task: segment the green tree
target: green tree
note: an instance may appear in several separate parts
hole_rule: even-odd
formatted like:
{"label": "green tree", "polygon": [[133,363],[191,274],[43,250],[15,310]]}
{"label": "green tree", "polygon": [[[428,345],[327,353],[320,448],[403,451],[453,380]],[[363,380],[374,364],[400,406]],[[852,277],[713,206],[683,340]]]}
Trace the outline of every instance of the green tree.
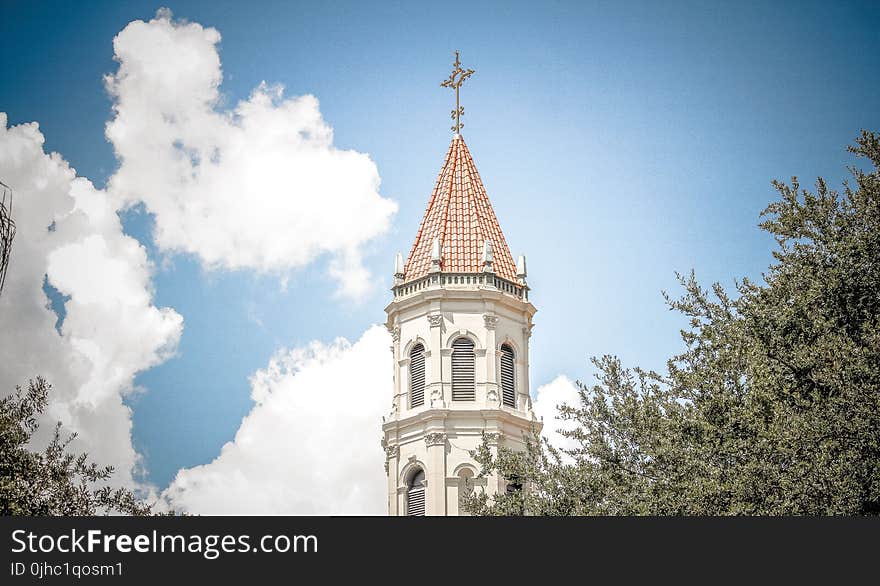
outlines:
{"label": "green tree", "polygon": [[577,448],[560,453],[533,435],[521,454],[502,449],[494,455],[485,443],[476,455],[486,474],[493,472],[521,481],[525,488],[492,499],[474,490],[465,502],[475,514],[599,515],[787,515],[871,515],[880,513],[880,172],[880,136],[864,130],[850,151],[869,160],[873,170],[866,172],[851,167],[852,182],[845,182],[842,193],[830,189],[820,177],[813,192],[801,189],[796,177],[790,184],[772,183],[781,197],[763,211],[761,227],[775,237],[774,262],[760,284],[744,279],[731,296],[718,283],[706,291],[692,274],[679,278],[685,293],[678,299],[665,295],[668,306],[688,317],[688,327],[681,332],[685,350],[668,360],[665,374],[624,368],[615,356],[593,359],[598,381],[592,387],[579,383],[580,405],[560,405],[560,418],[574,422],[574,430],[564,434],[574,440]]}
{"label": "green tree", "polygon": [[102,484],[111,477],[114,469],[110,466],[101,467],[89,461],[87,454],[74,455],[67,450],[77,434],[62,436],[61,423],[56,424],[52,440],[43,452],[35,452],[28,449],[28,444],[38,427],[38,418],[45,408],[51,387],[41,376],[30,381],[26,392],[17,386],[15,394],[0,399],[0,514],[4,515],[65,516],[117,513],[129,515],[147,515],[152,513],[150,506],[137,499],[131,491],[123,488],[114,489]]}

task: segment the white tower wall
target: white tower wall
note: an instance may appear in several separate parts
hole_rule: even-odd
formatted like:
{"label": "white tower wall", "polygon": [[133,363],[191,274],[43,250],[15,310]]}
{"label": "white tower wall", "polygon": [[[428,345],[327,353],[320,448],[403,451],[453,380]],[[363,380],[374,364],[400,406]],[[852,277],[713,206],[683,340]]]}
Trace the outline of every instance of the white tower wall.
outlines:
{"label": "white tower wall", "polygon": [[[388,316],[387,326],[393,337],[394,377],[392,409],[383,427],[388,473],[389,515],[406,515],[406,498],[409,477],[416,467],[424,469],[426,480],[426,515],[457,515],[465,477],[476,478],[480,468],[469,453],[479,447],[485,432],[490,444],[523,449],[523,434],[540,425],[532,412],[529,392],[528,345],[535,308],[527,301],[489,286],[456,286],[448,285],[429,287],[395,299],[386,309]],[[452,401],[452,342],[462,336],[473,340],[475,347],[475,401]],[[410,350],[420,342],[425,348],[425,376],[424,405],[412,408],[410,404]],[[506,343],[514,349],[516,408],[502,405],[500,381],[501,347]],[[496,477],[474,480],[474,485],[484,487],[490,494],[505,488],[505,483]]]}

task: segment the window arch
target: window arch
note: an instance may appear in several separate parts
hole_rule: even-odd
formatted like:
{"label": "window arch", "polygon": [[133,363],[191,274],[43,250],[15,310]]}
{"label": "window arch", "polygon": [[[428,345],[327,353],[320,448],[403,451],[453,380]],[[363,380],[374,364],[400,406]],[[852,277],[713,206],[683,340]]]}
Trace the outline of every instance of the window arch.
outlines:
{"label": "window arch", "polygon": [[424,345],[418,342],[410,351],[410,362],[409,366],[410,372],[410,409],[424,405],[425,368]]}
{"label": "window arch", "polygon": [[419,468],[413,472],[407,485],[407,516],[425,516],[425,474],[423,469]]}
{"label": "window arch", "polygon": [[461,337],[455,340],[452,345],[452,401],[475,401],[475,358],[474,343],[468,338]]}
{"label": "window arch", "polygon": [[501,373],[502,401],[505,406],[516,408],[515,377],[515,356],[513,348],[508,344],[501,345]]}

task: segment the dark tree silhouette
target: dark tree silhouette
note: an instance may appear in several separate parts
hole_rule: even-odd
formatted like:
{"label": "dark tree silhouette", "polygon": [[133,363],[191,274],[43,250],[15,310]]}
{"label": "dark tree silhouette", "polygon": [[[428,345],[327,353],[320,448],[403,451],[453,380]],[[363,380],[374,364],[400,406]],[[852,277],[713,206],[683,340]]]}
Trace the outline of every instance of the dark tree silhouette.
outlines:
{"label": "dark tree silhouette", "polygon": [[68,449],[76,434],[63,436],[60,422],[56,424],[52,440],[43,452],[30,451],[28,445],[34,433],[39,428],[38,420],[46,405],[51,387],[41,376],[30,381],[26,391],[17,386],[15,393],[0,400],[0,514],[41,516],[54,515],[74,516],[117,513],[129,515],[152,515],[151,507],[140,500],[129,489],[112,487],[106,484],[113,472],[113,466],[101,467],[90,461],[87,454],[72,454]]}

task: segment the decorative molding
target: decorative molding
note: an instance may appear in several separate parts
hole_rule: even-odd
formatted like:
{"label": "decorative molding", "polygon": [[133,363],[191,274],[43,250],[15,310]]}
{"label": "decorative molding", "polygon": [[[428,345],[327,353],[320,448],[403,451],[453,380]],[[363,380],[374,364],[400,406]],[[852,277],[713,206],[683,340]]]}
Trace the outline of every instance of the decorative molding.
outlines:
{"label": "decorative molding", "polygon": [[523,334],[528,338],[530,338],[532,334],[532,330],[534,326],[533,324],[529,323],[529,324],[523,327],[522,330]]}
{"label": "decorative molding", "polygon": [[498,394],[496,389],[492,388],[488,390],[487,397],[488,402],[492,404],[497,404],[498,402]]}
{"label": "decorative molding", "polygon": [[442,389],[440,388],[436,388],[436,387],[431,390],[430,401],[430,405],[433,409],[433,407],[441,408],[445,407],[444,402],[443,404]]}
{"label": "decorative molding", "polygon": [[392,326],[386,323],[386,329],[392,336],[393,341],[395,342],[399,341],[400,337],[400,326],[398,325]]}
{"label": "decorative molding", "polygon": [[438,327],[442,326],[443,322],[443,318],[442,314],[433,314],[427,316],[429,321],[430,327]]}
{"label": "decorative molding", "polygon": [[483,434],[485,438],[490,446],[498,446],[500,442],[503,437],[503,434],[499,432],[488,432]]}
{"label": "decorative molding", "polygon": [[386,458],[388,459],[395,458],[399,456],[399,445],[390,445],[385,447]]}
{"label": "decorative molding", "polygon": [[428,447],[439,445],[445,445],[447,437],[445,433],[441,432],[433,432],[425,435],[425,442]]}
{"label": "decorative molding", "polygon": [[494,330],[499,322],[499,318],[497,316],[488,314],[484,314],[483,319],[484,317],[484,323],[486,328],[490,330]]}

